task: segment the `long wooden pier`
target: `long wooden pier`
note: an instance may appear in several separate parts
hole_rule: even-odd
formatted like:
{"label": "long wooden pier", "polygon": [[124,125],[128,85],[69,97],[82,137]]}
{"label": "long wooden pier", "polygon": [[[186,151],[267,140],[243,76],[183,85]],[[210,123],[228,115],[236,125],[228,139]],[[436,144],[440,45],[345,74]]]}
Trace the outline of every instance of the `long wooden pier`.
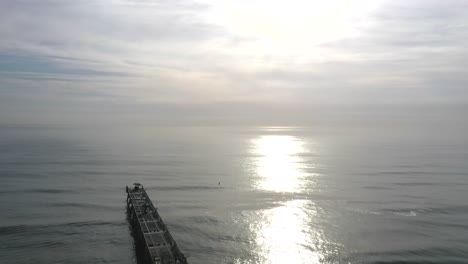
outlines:
{"label": "long wooden pier", "polygon": [[180,250],[157,211],[156,207],[152,203],[142,185],[136,182],[132,187],[126,187],[127,197],[127,211],[129,220],[132,226],[133,234],[136,243],[137,257],[138,262],[142,264],[187,264],[187,260]]}

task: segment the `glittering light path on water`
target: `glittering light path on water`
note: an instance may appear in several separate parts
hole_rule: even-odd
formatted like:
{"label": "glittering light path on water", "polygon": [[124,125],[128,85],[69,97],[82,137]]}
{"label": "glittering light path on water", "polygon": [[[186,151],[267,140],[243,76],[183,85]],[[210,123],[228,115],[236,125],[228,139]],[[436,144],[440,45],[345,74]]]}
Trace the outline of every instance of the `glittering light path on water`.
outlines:
{"label": "glittering light path on water", "polygon": [[[251,219],[253,223],[251,226],[255,239],[254,243],[259,247],[259,260],[263,263],[319,263],[321,254],[304,245],[313,245],[309,233],[308,220],[310,216],[304,210],[307,200],[292,200],[283,203],[279,206],[261,211],[254,215],[256,219]],[[251,140],[251,154],[255,180],[252,184],[256,189],[280,193],[295,193],[301,191],[307,174],[305,170],[308,166],[302,154],[309,152],[300,138],[288,135],[265,135]]]}

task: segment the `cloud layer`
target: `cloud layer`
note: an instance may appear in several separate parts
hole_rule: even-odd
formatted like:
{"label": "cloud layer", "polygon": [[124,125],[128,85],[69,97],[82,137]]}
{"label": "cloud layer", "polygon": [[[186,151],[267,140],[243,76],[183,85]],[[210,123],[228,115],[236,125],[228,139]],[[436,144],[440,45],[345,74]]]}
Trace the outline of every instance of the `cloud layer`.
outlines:
{"label": "cloud layer", "polygon": [[226,1],[154,0],[134,1],[122,0],[64,1],[46,0],[42,1],[4,1],[0,3],[0,85],[2,117],[14,120],[22,110],[25,117],[31,112],[75,112],[79,109],[100,109],[104,112],[135,107],[151,113],[149,109],[167,106],[177,113],[191,106],[233,111],[244,106],[281,109],[359,105],[394,104],[466,104],[468,100],[466,89],[468,52],[468,4],[464,1],[429,1],[425,0],[405,1],[324,1]]}

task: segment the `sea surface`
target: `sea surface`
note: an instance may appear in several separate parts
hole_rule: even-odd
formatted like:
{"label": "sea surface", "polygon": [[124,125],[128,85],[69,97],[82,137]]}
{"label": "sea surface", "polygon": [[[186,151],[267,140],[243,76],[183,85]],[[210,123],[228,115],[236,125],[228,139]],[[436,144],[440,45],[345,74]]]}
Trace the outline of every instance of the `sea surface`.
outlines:
{"label": "sea surface", "polygon": [[134,246],[125,212],[125,186],[138,181],[144,185],[180,248],[191,264],[248,263],[451,263],[468,263],[468,137],[462,132],[445,134],[436,129],[355,128],[291,127],[226,127],[136,126],[131,127],[98,125],[93,127],[51,126],[0,126],[0,263],[35,264],[136,263]]}

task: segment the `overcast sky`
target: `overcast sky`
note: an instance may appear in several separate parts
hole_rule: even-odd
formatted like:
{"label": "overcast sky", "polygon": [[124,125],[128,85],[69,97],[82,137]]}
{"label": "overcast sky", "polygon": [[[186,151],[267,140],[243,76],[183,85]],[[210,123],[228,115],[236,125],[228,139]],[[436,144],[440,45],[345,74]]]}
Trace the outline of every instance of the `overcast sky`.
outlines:
{"label": "overcast sky", "polygon": [[310,111],[341,109],[365,109],[370,105],[462,105],[468,103],[468,1],[444,0],[384,0],[325,1],[303,0],[278,1],[272,0],[201,1],[179,0],[95,0],[70,1],[66,0],[16,1],[0,0],[0,123],[34,122],[92,118],[98,116],[163,119],[211,116],[220,119],[224,114],[252,120],[270,115],[269,121],[307,118]]}

